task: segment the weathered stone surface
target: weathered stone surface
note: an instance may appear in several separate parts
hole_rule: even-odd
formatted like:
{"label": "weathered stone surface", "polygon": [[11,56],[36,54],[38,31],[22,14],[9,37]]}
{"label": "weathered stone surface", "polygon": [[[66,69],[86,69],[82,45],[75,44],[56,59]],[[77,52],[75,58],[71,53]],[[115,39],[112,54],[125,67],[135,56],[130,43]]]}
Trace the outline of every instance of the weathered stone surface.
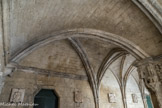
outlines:
{"label": "weathered stone surface", "polygon": [[28,56],[26,57],[21,61],[20,62],[21,65],[31,67],[35,67],[48,70],[52,70],[56,72],[64,72],[73,74],[84,75],[86,74],[82,63],[79,57],[75,51],[73,49],[70,43],[66,40],[61,40],[63,41],[57,41],[51,44],[49,44],[35,51]]}
{"label": "weathered stone surface", "polygon": [[[135,60],[140,60],[150,56],[156,56],[162,54],[162,40],[160,32],[162,27],[162,14],[162,4],[160,0],[134,0],[130,1],[124,0],[97,0],[93,1],[81,0],[31,0],[0,0],[0,73],[0,93],[2,91],[0,98],[0,102],[3,101],[8,102],[12,88],[21,88],[25,89],[25,102],[33,102],[34,95],[42,88],[55,89],[60,98],[60,108],[105,108],[109,107],[126,108],[141,108],[146,107],[145,92],[145,87],[142,80],[144,79],[146,86],[154,93],[153,95],[160,103],[159,107],[161,108],[162,96],[162,63],[152,63],[146,61],[146,65],[141,64],[138,68],[141,77],[139,78],[136,68],[133,67]],[[107,93],[116,93],[118,103],[108,103]],[[81,95],[75,101],[73,94],[77,88],[81,91]],[[118,48],[124,50],[124,51],[113,53],[110,57],[109,54],[113,48]],[[137,94],[138,103],[132,103],[132,94]],[[142,6],[143,14],[141,11],[132,1],[138,2]],[[15,53],[15,58],[11,58]],[[70,39],[68,40],[61,40],[63,39]]]}
{"label": "weathered stone surface", "polygon": [[[73,49],[70,43],[66,40],[56,41],[40,48],[34,51],[27,56],[19,62],[12,65],[8,69],[14,68],[14,72],[11,72],[10,77],[6,77],[5,84],[3,88],[2,93],[0,97],[0,101],[4,101],[7,102],[10,97],[8,94],[11,92],[11,88],[21,88],[25,89],[26,93],[25,94],[25,98],[24,102],[33,102],[33,98],[35,93],[42,88],[55,89],[60,98],[59,103],[60,101],[60,108],[65,108],[63,107],[72,108],[78,107],[83,108],[98,108],[97,104],[101,108],[105,108],[108,106],[112,107],[116,107],[127,108],[127,104],[129,107],[132,103],[126,100],[126,96],[130,97],[132,93],[137,93],[139,97],[139,103],[132,106],[132,107],[137,106],[142,107],[143,103],[138,86],[131,86],[137,83],[133,80],[129,81],[129,85],[126,86],[129,88],[128,93],[124,94],[124,90],[125,88],[122,82],[128,72],[130,66],[134,62],[135,58],[129,54],[125,53],[115,61],[113,59],[110,67],[107,66],[108,70],[101,80],[101,85],[97,82],[98,80],[96,76],[97,73],[93,71],[92,72],[96,73],[94,78],[97,83],[94,83],[92,79],[93,85],[97,84],[96,85],[101,88],[93,88],[91,82],[90,84],[91,77],[86,73],[87,69],[94,68],[98,70],[105,57],[114,47],[114,45],[106,44],[105,42],[99,41],[96,42],[95,40],[91,39],[91,44],[83,39],[79,39],[81,44],[86,43],[83,48],[77,50],[82,50],[85,48],[89,55],[92,59],[96,58],[98,60],[89,62],[88,59],[83,59],[85,63],[82,64],[81,60],[77,54]],[[83,102],[77,103],[74,100],[74,93],[76,89],[80,90],[82,93]],[[114,93],[116,94],[117,102],[115,103],[108,103],[108,93]],[[96,44],[101,49],[95,52],[93,45]],[[126,57],[122,63],[123,56],[124,56]],[[111,55],[113,57],[115,57],[116,53]],[[93,93],[95,89],[98,94]],[[50,55],[53,58],[48,59]],[[90,68],[83,69],[87,66]],[[106,55],[103,51],[107,51]],[[93,55],[91,52],[97,53]],[[93,67],[90,67],[91,64],[93,64]],[[92,45],[89,48],[88,45]],[[99,52],[102,55],[98,55]],[[60,67],[58,66],[60,63]],[[111,72],[114,71],[114,73]],[[63,103],[69,103],[68,104]],[[133,71],[134,72],[137,70]],[[138,83],[138,78],[137,81]]]}
{"label": "weathered stone surface", "polygon": [[2,89],[2,88],[4,84],[4,77],[2,71],[0,74],[0,94]]}
{"label": "weathered stone surface", "polygon": [[119,46],[114,45],[104,41],[94,39],[88,38],[81,38],[79,39],[81,43],[82,44],[84,49],[86,52],[90,62],[90,65],[91,63],[94,69],[95,74],[97,75],[98,69],[100,66],[102,62],[106,56],[113,48],[117,48]]}
{"label": "weathered stone surface", "polygon": [[[53,77],[52,76],[50,77],[47,76],[34,74],[30,73],[26,73],[18,71],[19,72],[14,72],[13,76],[12,77],[8,77],[6,78],[4,87],[0,96],[0,102],[8,102],[8,101],[10,97],[11,89],[14,88],[21,88],[26,90],[25,93],[24,102],[29,103],[33,103],[34,101],[34,97],[38,91],[42,88],[49,89],[54,89],[57,94],[58,94],[59,98],[59,108],[75,108],[75,104],[73,96],[73,92],[77,89],[81,91],[82,92],[83,102],[85,104],[81,104],[80,107],[83,108],[94,108],[94,101],[92,92],[88,82],[89,81],[77,80],[65,78]],[[64,104],[67,103],[69,104]],[[3,108],[2,106],[1,108]],[[21,108],[23,108],[22,106]]]}
{"label": "weathered stone surface", "polygon": [[[4,22],[5,28],[5,32],[6,40],[11,40],[8,43],[9,50],[12,54],[16,51],[22,46],[27,43],[36,39],[34,38],[44,38],[49,36],[58,31],[63,30],[78,28],[88,28],[100,30],[116,34],[125,38],[133,42],[138,45],[143,49],[150,55],[157,55],[162,53],[161,47],[162,45],[161,39],[161,35],[151,22],[140,10],[137,6],[130,1],[122,0],[95,0],[97,1],[73,0],[69,1],[63,0],[64,1],[56,0],[49,0],[48,2],[45,0],[34,0],[36,1],[31,0],[27,1],[23,0],[3,0],[3,5],[7,7],[4,8],[5,24]],[[150,45],[151,42],[151,47]]]}

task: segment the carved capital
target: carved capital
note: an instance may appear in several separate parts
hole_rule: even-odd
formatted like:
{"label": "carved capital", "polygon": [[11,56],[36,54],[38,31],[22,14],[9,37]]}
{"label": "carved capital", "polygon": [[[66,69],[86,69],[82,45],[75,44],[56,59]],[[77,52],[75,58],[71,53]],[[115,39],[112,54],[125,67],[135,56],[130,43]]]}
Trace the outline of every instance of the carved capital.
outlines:
{"label": "carved capital", "polygon": [[159,79],[162,84],[162,61],[161,63],[157,63],[155,66],[156,71]]}
{"label": "carved capital", "polygon": [[155,90],[158,85],[159,79],[157,75],[156,68],[155,70],[155,65],[152,63],[148,63],[146,64],[145,64],[138,66],[138,70],[140,78],[143,79],[147,87],[152,90],[155,91]]}
{"label": "carved capital", "polygon": [[158,88],[160,83],[162,83],[162,62],[159,60],[155,60],[151,58],[147,58],[147,59],[141,61],[137,63],[136,62],[137,69],[138,67],[139,77],[144,80],[146,86],[153,91],[156,91],[157,87]]}

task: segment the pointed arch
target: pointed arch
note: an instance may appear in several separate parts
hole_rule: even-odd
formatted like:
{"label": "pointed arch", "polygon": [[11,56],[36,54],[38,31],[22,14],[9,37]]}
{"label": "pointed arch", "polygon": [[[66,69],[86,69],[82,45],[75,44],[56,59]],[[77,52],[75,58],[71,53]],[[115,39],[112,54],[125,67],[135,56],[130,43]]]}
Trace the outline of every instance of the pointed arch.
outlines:
{"label": "pointed arch", "polygon": [[120,47],[124,49],[133,55],[138,59],[140,59],[145,58],[150,56],[146,53],[140,48],[136,45],[130,41],[120,36],[110,33],[99,30],[91,29],[82,28],[80,29],[76,29],[61,31],[49,36],[48,37],[48,38],[38,40],[28,43],[24,46],[12,56],[11,57],[9,61],[9,62],[13,61],[14,62],[18,62],[26,56],[35,50],[51,42],[58,40],[66,39],[72,37],[83,37],[94,38],[102,40],[107,41]]}

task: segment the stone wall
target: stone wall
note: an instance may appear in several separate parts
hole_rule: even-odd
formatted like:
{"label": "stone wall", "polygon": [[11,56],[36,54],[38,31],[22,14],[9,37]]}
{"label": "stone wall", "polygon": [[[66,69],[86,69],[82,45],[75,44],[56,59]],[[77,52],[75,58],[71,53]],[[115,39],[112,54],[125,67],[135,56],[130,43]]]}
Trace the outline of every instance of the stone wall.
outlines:
{"label": "stone wall", "polygon": [[[126,89],[126,93],[127,107],[130,108],[144,108],[144,103],[143,102],[141,93],[139,87],[136,82],[134,78],[132,77],[134,76],[130,76],[128,80]],[[133,97],[132,96],[134,93],[137,97],[137,102],[133,102]]]}
{"label": "stone wall", "polygon": [[[24,103],[33,103],[34,96],[36,95],[41,88],[44,89],[51,89],[55,90],[55,91],[59,97],[59,108],[95,108],[94,99],[91,88],[90,87],[85,75],[85,79],[76,79],[64,77],[56,76],[49,76],[46,74],[38,74],[25,71],[21,69],[18,69],[17,71],[13,73],[11,77],[6,77],[5,84],[3,88],[2,92],[0,96],[0,102],[9,102],[10,97],[12,88],[20,88],[25,89],[25,92]],[[100,104],[100,108],[108,108],[106,107],[113,108],[124,108],[124,107],[122,99],[121,91],[117,81],[113,75],[110,71],[107,71],[101,83],[100,92],[100,99],[99,97]],[[138,108],[144,108],[143,105],[140,92],[138,86],[137,86],[135,81],[131,78],[132,79],[128,81],[127,89],[128,88],[126,93],[128,102],[127,103],[128,108],[134,108],[138,106]],[[83,99],[83,103],[79,104],[80,103],[75,103],[74,98],[74,92],[77,90],[81,91],[81,94]],[[109,102],[108,93],[114,93],[116,96],[116,103],[111,103]],[[133,103],[132,100],[131,94],[137,94],[138,98],[138,103]],[[17,108],[15,107],[9,107],[12,108]],[[18,107],[21,108],[25,108],[23,107]],[[62,73],[61,71],[60,74]]]}
{"label": "stone wall", "polygon": [[[9,102],[10,97],[12,88],[20,88],[25,89],[25,94],[24,103],[32,103],[35,95],[41,89],[53,89],[58,94],[59,98],[59,108],[98,108],[98,95],[99,97],[99,108],[108,108],[106,107],[115,108],[126,108],[124,101],[125,98],[123,97],[124,93],[122,91],[124,86],[121,86],[123,79],[126,73],[126,72],[135,59],[132,55],[124,55],[120,56],[117,60],[111,61],[113,62],[109,68],[107,69],[106,73],[102,79],[101,77],[101,83],[99,91],[97,91],[97,97],[93,90],[97,88],[92,87],[88,73],[84,63],[79,57],[76,52],[71,45],[68,40],[63,40],[59,41],[56,41],[39,48],[23,58],[12,64],[15,65],[15,70],[8,76],[6,76],[5,83],[2,92],[0,96],[0,102]],[[106,55],[112,50],[117,47],[115,46],[104,43],[104,47],[99,41],[97,42],[92,39],[90,40],[85,40],[81,39],[81,43],[84,44],[82,50],[86,51],[89,58],[85,59],[88,61],[89,59],[89,64],[85,64],[88,65],[92,65],[91,69],[95,71],[93,71],[95,81],[97,81],[96,75]],[[134,82],[131,81],[128,87],[130,90],[128,93],[129,97],[130,94],[138,92],[140,94],[139,89],[138,91],[138,86],[134,86]],[[74,100],[74,92],[78,90],[81,92],[81,96],[84,101],[81,103],[76,103]],[[108,93],[114,93],[116,96],[116,103],[110,103],[108,97]],[[139,94],[139,104],[134,105],[141,107],[143,105]],[[94,44],[97,49],[102,48],[99,50],[95,51]],[[99,47],[99,43],[102,45]],[[135,89],[135,91],[130,91]],[[127,104],[132,104],[131,102]],[[8,69],[11,70],[11,68]]]}
{"label": "stone wall", "polygon": [[[44,89],[51,89],[55,90],[55,91],[59,97],[59,108],[94,108],[94,101],[92,92],[88,82],[85,78],[85,80],[78,80],[66,78],[54,77],[47,76],[34,74],[35,73],[27,73],[19,71],[17,71],[11,76],[13,77],[7,77],[5,83],[4,87],[0,96],[0,102],[9,102],[10,97],[12,88],[20,88],[25,89],[25,92],[24,103],[33,103],[34,101],[34,97],[38,92],[41,88]],[[80,104],[80,107],[76,107],[78,106],[78,104],[74,102],[74,93],[76,90],[80,90],[82,95],[83,101],[84,102]],[[16,108],[18,107],[14,107],[12,108]],[[23,108],[25,107],[21,107],[19,108]],[[8,107],[11,108],[13,107]],[[2,108],[2,106],[0,107]],[[27,106],[26,108],[28,108]]]}
{"label": "stone wall", "polygon": [[[118,83],[116,79],[113,74],[109,71],[108,70],[102,80],[100,90],[100,99],[99,97],[100,101],[99,99],[100,103],[100,108],[124,108],[123,102],[122,99],[121,91]],[[108,95],[110,93],[111,93],[115,94],[116,98],[115,100],[117,101],[114,103],[110,103],[110,101]]]}
{"label": "stone wall", "polygon": [[[102,80],[100,90],[100,101],[99,99],[100,103],[100,108],[108,108],[106,107],[113,108],[125,108],[123,104],[123,99],[120,86],[117,80],[113,74],[110,70],[107,70],[107,71],[103,79]],[[141,94],[139,87],[137,84],[137,83],[133,77],[131,76],[130,76],[127,83],[126,92],[126,100],[127,100],[126,104],[127,108],[144,108],[144,105]],[[110,101],[108,95],[110,93],[111,93],[115,94],[116,98],[116,102],[114,103],[108,102]],[[133,102],[132,95],[133,94],[135,94],[137,97],[137,101],[139,102]]]}

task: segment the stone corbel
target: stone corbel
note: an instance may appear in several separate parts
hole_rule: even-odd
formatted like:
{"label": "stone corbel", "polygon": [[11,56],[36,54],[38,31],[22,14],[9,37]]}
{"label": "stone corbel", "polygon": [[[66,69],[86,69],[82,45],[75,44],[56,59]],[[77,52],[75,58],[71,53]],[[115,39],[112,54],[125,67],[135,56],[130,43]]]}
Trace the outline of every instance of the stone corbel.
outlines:
{"label": "stone corbel", "polygon": [[153,63],[148,62],[147,64],[143,64],[138,66],[138,70],[140,78],[144,80],[146,86],[150,89],[155,92],[157,87],[159,83],[159,79],[156,71],[155,66]]}
{"label": "stone corbel", "polygon": [[8,63],[6,67],[5,67],[3,72],[0,72],[0,93],[1,95],[1,91],[4,85],[4,81],[6,77],[7,76],[11,77],[13,72],[17,69],[17,64],[15,63],[10,63],[9,65]]}
{"label": "stone corbel", "polygon": [[9,65],[8,63],[4,70],[3,76],[12,76],[12,74],[17,68],[17,64],[15,63],[10,63]]}
{"label": "stone corbel", "polygon": [[161,83],[162,86],[162,56],[156,56],[158,57],[147,58],[143,60],[139,61],[136,63],[135,64],[138,69],[138,71],[140,79],[142,79],[144,82],[147,88],[151,89],[154,93],[155,92],[157,88],[158,88]]}

